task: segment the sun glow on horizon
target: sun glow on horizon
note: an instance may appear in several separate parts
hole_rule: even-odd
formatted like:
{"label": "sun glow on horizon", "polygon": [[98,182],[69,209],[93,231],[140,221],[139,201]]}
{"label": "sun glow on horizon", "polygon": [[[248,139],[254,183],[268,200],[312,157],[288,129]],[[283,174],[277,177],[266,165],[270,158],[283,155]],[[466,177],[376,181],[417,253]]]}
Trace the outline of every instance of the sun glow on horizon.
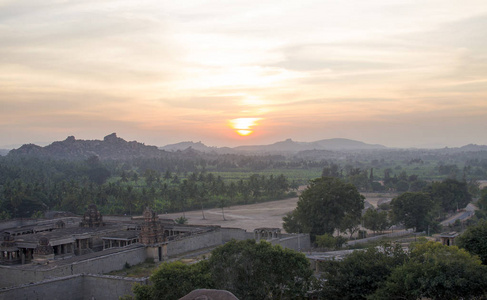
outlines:
{"label": "sun glow on horizon", "polygon": [[241,136],[248,136],[252,134],[253,132],[252,127],[254,126],[258,126],[257,121],[261,120],[263,118],[236,118],[238,119],[233,119],[229,121],[229,123],[230,127],[234,129],[236,133],[240,135]]}

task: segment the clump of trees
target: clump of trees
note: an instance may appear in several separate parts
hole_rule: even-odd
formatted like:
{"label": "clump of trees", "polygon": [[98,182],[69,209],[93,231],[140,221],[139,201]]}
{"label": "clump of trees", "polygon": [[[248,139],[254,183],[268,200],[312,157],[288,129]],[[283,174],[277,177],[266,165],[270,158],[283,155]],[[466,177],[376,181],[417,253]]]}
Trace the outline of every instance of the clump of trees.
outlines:
{"label": "clump of trees", "polygon": [[304,298],[310,289],[313,282],[312,271],[304,254],[289,249],[285,249],[278,245],[274,246],[264,241],[258,243],[253,240],[237,241],[233,240],[213,250],[209,259],[190,265],[186,265],[180,262],[164,263],[153,274],[150,278],[152,285],[138,285],[133,289],[137,299],[143,300],[156,299],[178,299],[193,290],[200,288],[212,288],[228,290],[240,299],[295,299]]}
{"label": "clump of trees", "polygon": [[373,208],[368,208],[362,217],[364,227],[371,230],[375,232],[382,232],[387,229],[391,226],[391,223],[389,219],[388,212],[384,210],[375,209]]}
{"label": "clump of trees", "polygon": [[369,248],[363,251],[356,251],[346,257],[341,261],[332,261],[322,262],[320,266],[323,278],[320,295],[325,299],[479,299],[486,296],[487,290],[487,267],[481,264],[478,258],[455,246],[448,247],[436,242],[422,242],[411,245],[409,253],[405,251],[398,245],[386,245],[376,248]]}
{"label": "clump of trees", "polygon": [[341,261],[333,260],[321,262],[319,266],[323,280],[320,293],[323,299],[365,299],[367,295],[373,294],[382,283],[383,283],[396,267],[402,265],[408,257],[406,252],[398,245],[385,244],[380,247],[372,247],[363,251],[359,250],[355,251],[348,255]]}
{"label": "clump of trees", "polygon": [[434,218],[432,214],[434,210],[434,203],[430,196],[427,194],[419,192],[411,193],[413,192],[406,192],[395,198],[391,202],[393,220],[397,223],[401,223],[405,225],[406,228],[415,228],[419,232],[427,230],[428,226],[433,224]]}
{"label": "clump of trees", "polygon": [[364,198],[352,184],[346,183],[340,179],[333,177],[322,177],[311,181],[308,187],[300,196],[295,210],[287,214],[284,218],[283,228],[289,233],[302,232],[310,233],[312,238],[318,235],[322,235],[327,233],[332,235],[336,230],[349,231],[354,231],[360,223],[362,209],[364,208]]}
{"label": "clump of trees", "polygon": [[487,294],[487,266],[481,264],[480,259],[455,246],[445,246],[440,243],[423,240],[412,244],[407,251],[398,244],[388,244],[355,251],[341,260],[334,260],[318,262],[321,275],[318,280],[313,276],[307,259],[303,254],[264,242],[257,243],[253,239],[244,241],[232,241],[214,250],[209,259],[193,264],[184,264],[180,262],[162,263],[150,278],[151,285],[135,285],[134,290],[135,298],[140,300],[165,299],[178,299],[195,289],[204,288],[221,289],[230,291],[240,299],[303,299],[312,296],[319,299],[483,299]]}
{"label": "clump of trees", "polygon": [[466,231],[460,236],[457,238],[457,242],[458,246],[464,248],[469,252],[480,257],[481,260],[484,265],[487,265],[487,220],[481,220],[478,224],[468,227]]}
{"label": "clump of trees", "polygon": [[417,244],[413,246],[408,259],[400,266],[394,269],[385,282],[376,290],[370,299],[477,299],[485,297],[487,293],[487,267],[481,264],[478,258],[455,246],[445,246],[439,243],[431,242]]}

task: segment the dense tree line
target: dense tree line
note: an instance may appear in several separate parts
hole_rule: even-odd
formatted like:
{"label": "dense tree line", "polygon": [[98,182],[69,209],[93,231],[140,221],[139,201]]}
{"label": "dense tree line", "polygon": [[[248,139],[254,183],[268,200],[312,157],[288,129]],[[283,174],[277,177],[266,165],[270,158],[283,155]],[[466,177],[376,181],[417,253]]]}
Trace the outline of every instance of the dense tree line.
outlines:
{"label": "dense tree line", "polygon": [[[130,214],[141,213],[146,206],[150,206],[161,212],[171,212],[206,207],[223,207],[228,205],[252,203],[283,198],[287,195],[290,184],[284,175],[272,175],[266,176],[254,174],[245,179],[234,181],[225,181],[219,176],[207,171],[178,174],[166,169],[164,173],[148,167],[142,172],[127,168],[126,162],[122,164],[122,168],[118,170],[114,161],[101,162],[95,156],[83,161],[58,161],[29,158],[12,160],[0,160],[0,207],[2,211],[1,218],[38,216],[48,210],[59,210],[82,214],[88,204],[95,203],[104,214]],[[112,176],[119,172],[118,176]]]}

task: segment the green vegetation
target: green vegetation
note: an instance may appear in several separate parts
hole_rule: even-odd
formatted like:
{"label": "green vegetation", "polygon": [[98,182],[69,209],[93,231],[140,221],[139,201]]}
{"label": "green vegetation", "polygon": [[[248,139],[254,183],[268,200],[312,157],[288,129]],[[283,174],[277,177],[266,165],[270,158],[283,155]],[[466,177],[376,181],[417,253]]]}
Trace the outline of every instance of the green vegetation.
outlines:
{"label": "green vegetation", "polygon": [[193,290],[200,288],[212,288],[228,290],[234,294],[240,299],[296,299],[303,298],[309,289],[312,282],[312,271],[309,266],[309,262],[303,254],[264,242],[256,243],[253,239],[244,241],[232,241],[213,250],[210,259],[190,265],[186,265],[180,262],[164,263],[150,276],[151,285],[145,286],[140,285],[133,288],[137,299],[178,299]]}
{"label": "green vegetation", "polygon": [[213,288],[214,285],[208,267],[208,261],[202,261],[196,264],[189,265],[178,261],[177,262],[167,263],[162,263],[159,267],[150,277],[152,285],[148,286],[144,285],[136,285],[134,288],[134,294],[136,295],[136,299],[146,300],[153,299],[178,299],[195,289],[202,288]]}
{"label": "green vegetation", "polygon": [[365,299],[367,295],[373,294],[378,287],[382,284],[396,267],[402,265],[407,258],[407,254],[402,249],[399,245],[392,245],[386,244],[379,247],[372,247],[362,251],[358,250],[345,257],[344,261],[337,261],[333,260],[320,263],[320,270],[322,270],[322,278],[327,279],[323,283],[321,293],[322,299]]}
{"label": "green vegetation", "polygon": [[153,262],[154,261],[149,259],[144,262],[136,265],[132,265],[132,267],[130,264],[126,263],[123,269],[118,271],[114,271],[110,273],[109,274],[109,275],[113,275],[129,277],[135,277],[139,278],[144,277],[149,277],[157,267],[157,265]]}
{"label": "green vegetation", "polygon": [[448,247],[436,242],[420,242],[411,245],[410,252],[406,252],[398,245],[385,245],[369,248],[363,251],[356,251],[346,257],[341,261],[328,261],[320,263],[320,268],[323,272],[322,283],[320,294],[323,299],[480,299],[487,295],[487,267],[483,266],[477,258],[454,246]]}
{"label": "green vegetation", "polygon": [[424,243],[413,245],[408,260],[402,265],[394,269],[391,274],[380,288],[374,294],[370,299],[477,299],[485,297],[487,292],[487,267],[482,265],[479,259],[462,250],[455,246],[446,246],[433,242]]}
{"label": "green vegetation", "polygon": [[432,212],[434,203],[429,195],[424,193],[418,192],[413,193],[411,192],[406,192],[391,201],[392,213],[394,222],[398,223],[402,223],[408,228],[415,228],[417,232],[419,232],[427,230],[428,226],[433,224],[433,219]]}
{"label": "green vegetation", "polygon": [[341,248],[346,241],[345,237],[339,236],[334,236],[328,233],[323,234],[325,235],[317,235],[316,237],[315,244],[316,244],[318,248],[333,250],[337,250]]}
{"label": "green vegetation", "polygon": [[308,187],[300,196],[295,210],[288,214],[283,218],[284,222],[283,227],[288,232],[303,232],[310,233],[313,239],[317,235],[321,235],[326,233],[333,234],[336,229],[349,230],[354,230],[360,222],[361,212],[364,206],[364,198],[352,184],[348,184],[337,178],[329,177],[322,177],[311,181]]}
{"label": "green vegetation", "polygon": [[362,217],[363,221],[363,226],[366,228],[371,230],[375,232],[381,232],[385,230],[391,226],[391,224],[389,220],[387,211],[380,211],[373,208],[369,208]]}
{"label": "green vegetation", "polygon": [[[295,196],[298,187],[321,175],[335,177],[353,185],[361,192],[427,192],[434,198],[444,202],[436,213],[443,215],[463,206],[470,198],[455,194],[440,186],[443,194],[437,192],[438,185],[430,185],[430,180],[458,189],[454,185],[459,183],[475,197],[479,191],[475,180],[487,178],[487,153],[483,151],[460,151],[453,149],[427,150],[391,150],[307,151],[286,155],[253,155],[204,153],[191,149],[173,152],[160,151],[156,148],[133,142],[126,142],[112,134],[103,141],[79,141],[71,137],[62,142],[57,142],[45,148],[27,145],[0,159],[0,219],[23,217],[39,217],[49,210],[60,210],[81,214],[88,204],[95,203],[103,214],[139,214],[145,206],[150,206],[158,212],[174,212],[182,210],[221,207],[223,211],[226,206],[280,199]],[[443,181],[446,179],[457,179],[456,183]],[[355,230],[351,222],[348,230]],[[96,152],[99,156],[86,156]],[[429,185],[431,190],[424,190]]]}
{"label": "green vegetation", "polygon": [[478,255],[482,261],[483,265],[487,265],[487,220],[482,220],[476,225],[468,227],[466,231],[457,239],[458,245],[474,255]]}
{"label": "green vegetation", "polygon": [[[61,210],[80,214],[84,212],[88,204],[95,203],[103,214],[140,214],[147,205],[161,212],[171,212],[202,208],[223,207],[230,205],[251,203],[288,198],[290,188],[297,188],[296,184],[290,183],[284,175],[268,175],[248,174],[247,178],[236,181],[226,181],[220,176],[207,172],[196,172],[186,173],[184,177],[167,171],[163,175],[153,169],[146,169],[141,176],[137,171],[122,171],[120,177],[105,177],[116,170],[109,171],[110,163],[104,164],[97,160],[91,158],[85,161],[74,162],[50,161],[34,159],[20,160],[4,160],[9,164],[2,165],[0,160],[0,195],[0,207],[4,213],[0,216],[3,220],[12,217],[32,217],[41,216],[46,210]],[[104,176],[105,183],[101,183],[100,174]]]}

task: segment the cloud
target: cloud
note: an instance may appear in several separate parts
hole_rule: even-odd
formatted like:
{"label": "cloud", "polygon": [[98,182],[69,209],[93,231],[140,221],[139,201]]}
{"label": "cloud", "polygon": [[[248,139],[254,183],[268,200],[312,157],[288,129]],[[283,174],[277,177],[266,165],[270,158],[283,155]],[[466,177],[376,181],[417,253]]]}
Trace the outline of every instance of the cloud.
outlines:
{"label": "cloud", "polygon": [[[441,134],[440,130],[456,132],[447,121],[442,129],[431,124],[447,118],[466,128],[470,118],[473,126],[486,125],[476,116],[487,113],[485,107],[487,63],[487,9],[484,0],[447,1],[433,0],[422,3],[378,0],[364,1],[232,1],[223,5],[215,1],[190,0],[186,1],[123,0],[79,1],[48,0],[44,1],[0,1],[0,123],[12,133],[2,133],[9,140],[20,139],[37,128],[63,128],[86,134],[95,124],[109,133],[117,126],[133,137],[139,134],[160,142],[162,134],[174,138],[203,136],[222,143],[227,139],[226,121],[237,118],[263,118],[259,134],[252,137],[256,141],[293,133],[313,135],[373,136],[374,132],[389,132],[380,136],[394,141],[393,129],[383,129],[388,123],[398,132],[411,132],[410,128],[425,125],[432,139]],[[470,135],[476,143],[487,142],[482,135]],[[415,126],[406,125],[409,119]]]}

